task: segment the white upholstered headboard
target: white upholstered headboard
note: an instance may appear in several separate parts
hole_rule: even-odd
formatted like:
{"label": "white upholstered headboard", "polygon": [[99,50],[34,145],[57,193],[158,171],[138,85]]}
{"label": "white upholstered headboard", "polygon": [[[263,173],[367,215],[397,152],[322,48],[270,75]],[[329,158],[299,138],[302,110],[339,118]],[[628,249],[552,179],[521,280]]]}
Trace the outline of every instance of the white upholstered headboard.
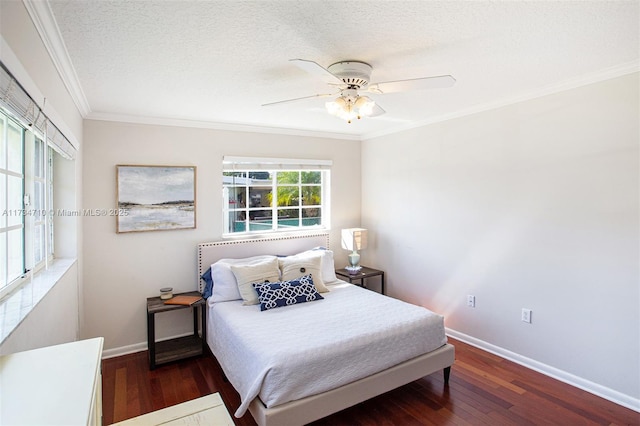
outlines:
{"label": "white upholstered headboard", "polygon": [[329,232],[319,232],[300,235],[286,235],[254,239],[221,241],[198,244],[198,289],[202,293],[204,283],[200,278],[203,273],[214,263],[218,260],[224,258],[242,258],[260,255],[292,255],[310,249],[321,246],[329,248]]}

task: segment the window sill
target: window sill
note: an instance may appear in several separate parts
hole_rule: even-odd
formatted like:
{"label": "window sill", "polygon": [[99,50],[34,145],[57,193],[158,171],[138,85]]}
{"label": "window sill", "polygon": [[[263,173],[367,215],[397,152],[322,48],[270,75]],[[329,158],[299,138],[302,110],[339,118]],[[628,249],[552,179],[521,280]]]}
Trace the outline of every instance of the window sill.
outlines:
{"label": "window sill", "polygon": [[0,301],[0,344],[2,344],[21,323],[37,305],[65,274],[77,260],[75,259],[56,259],[48,265],[48,269],[36,273],[33,278],[25,282],[21,287],[17,289]]}
{"label": "window sill", "polygon": [[229,233],[223,233],[220,238],[230,240],[237,239],[241,240],[248,239],[255,239],[279,237],[284,237],[292,235],[295,236],[329,232],[330,228],[323,226],[318,226],[316,227],[308,227],[284,230],[252,231]]}

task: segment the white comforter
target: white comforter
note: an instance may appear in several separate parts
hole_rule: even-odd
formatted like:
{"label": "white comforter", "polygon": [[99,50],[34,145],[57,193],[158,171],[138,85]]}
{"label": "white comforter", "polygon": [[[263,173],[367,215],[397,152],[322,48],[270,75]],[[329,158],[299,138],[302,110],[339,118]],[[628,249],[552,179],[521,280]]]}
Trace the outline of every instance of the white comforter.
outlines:
{"label": "white comforter", "polygon": [[208,316],[207,341],[229,380],[239,393],[242,402],[234,416],[241,417],[246,411],[250,402],[258,395],[267,408],[336,388],[393,366],[438,348],[446,343],[443,317],[424,308],[406,303],[344,282],[330,287],[331,291],[323,294],[323,300],[261,311],[258,305],[243,306],[241,301],[211,303]]}

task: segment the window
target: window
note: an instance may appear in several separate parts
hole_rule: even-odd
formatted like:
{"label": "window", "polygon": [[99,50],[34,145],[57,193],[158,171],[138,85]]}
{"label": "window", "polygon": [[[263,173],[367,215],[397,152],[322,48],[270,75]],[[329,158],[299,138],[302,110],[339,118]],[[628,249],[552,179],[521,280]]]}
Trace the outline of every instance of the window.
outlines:
{"label": "window", "polygon": [[49,259],[53,258],[54,246],[53,221],[54,217],[53,202],[53,170],[54,150],[57,157],[73,161],[77,151],[74,145],[49,118],[4,64],[0,62],[0,280],[0,299],[22,283],[28,271],[36,271],[46,266]]}
{"label": "window", "polygon": [[329,173],[328,166],[330,162],[314,160],[308,163],[303,160],[269,159],[251,159],[236,157],[225,157],[223,172],[223,234],[276,232],[329,227]]}
{"label": "window", "polygon": [[[52,203],[53,195],[53,150],[45,144],[42,140],[34,138],[34,143],[28,144],[26,148],[32,148],[33,152],[27,149],[26,161],[25,210],[26,229],[31,231],[31,238],[26,238],[27,269],[31,269],[34,264],[37,268],[46,258],[53,256],[53,207]],[[31,253],[32,258],[28,259]]]}
{"label": "window", "polygon": [[0,218],[0,290],[23,275],[25,269],[24,256],[24,217],[22,213],[23,206],[24,168],[23,154],[24,150],[24,131],[15,121],[11,120],[4,114],[0,112],[0,209],[2,214]]}
{"label": "window", "polygon": [[52,198],[53,192],[53,151],[46,144],[7,115],[0,111],[0,297],[19,285],[27,270],[41,268],[53,254]]}

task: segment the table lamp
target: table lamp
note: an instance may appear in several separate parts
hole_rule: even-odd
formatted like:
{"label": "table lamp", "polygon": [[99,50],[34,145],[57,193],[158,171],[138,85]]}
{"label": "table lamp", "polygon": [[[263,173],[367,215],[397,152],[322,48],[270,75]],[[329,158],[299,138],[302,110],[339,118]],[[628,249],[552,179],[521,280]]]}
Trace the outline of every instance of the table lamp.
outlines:
{"label": "table lamp", "polygon": [[367,248],[367,229],[359,228],[342,229],[342,248],[353,251],[349,255],[349,265],[345,269],[351,274],[355,274],[361,270],[361,266],[359,265],[360,257],[358,251]]}

